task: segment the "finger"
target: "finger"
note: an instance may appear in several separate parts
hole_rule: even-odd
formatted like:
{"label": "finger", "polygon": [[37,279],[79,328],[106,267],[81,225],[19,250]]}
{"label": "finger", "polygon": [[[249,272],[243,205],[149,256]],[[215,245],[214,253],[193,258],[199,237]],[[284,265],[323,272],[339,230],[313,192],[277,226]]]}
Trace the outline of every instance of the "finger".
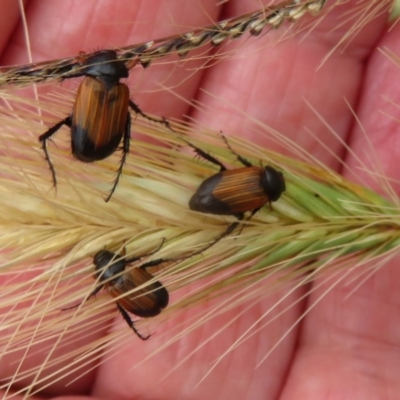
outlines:
{"label": "finger", "polygon": [[[122,46],[128,43],[151,39],[157,34],[169,35],[180,31],[182,26],[191,27],[209,23],[209,14],[218,13],[214,0],[202,3],[200,8],[187,0],[143,2],[135,1],[133,6],[131,1],[103,1],[89,3],[77,1],[55,3],[51,1],[31,1],[27,10],[27,23],[31,39],[32,57],[36,61],[74,55],[83,50],[113,46]],[[30,347],[28,352],[24,347],[19,353],[9,354],[3,358],[1,373],[3,377],[13,376],[17,368],[19,374],[24,375],[23,380],[18,374],[14,387],[17,390],[29,385],[39,366],[49,363],[51,367],[42,369],[35,378],[40,381],[43,374],[46,384],[53,379],[58,381],[47,386],[47,393],[85,393],[90,390],[95,371],[97,360],[93,359],[86,364],[87,371],[82,379],[72,380],[81,374],[82,369],[60,379],[51,374],[60,370],[60,363],[52,363],[56,359],[62,359],[66,366],[73,361],[69,354],[74,354],[74,349],[84,347],[84,343],[95,343],[107,330],[107,325],[92,332],[82,331],[77,340],[76,331],[71,335],[64,335],[62,344],[57,337]],[[23,30],[19,27],[3,58],[3,64],[11,64],[27,62]],[[150,112],[158,108],[160,113],[177,112],[172,102],[166,100],[170,96],[167,92],[164,97],[158,94],[156,101],[152,100],[153,110],[149,107],[145,112]],[[192,90],[192,86],[188,80],[187,92],[189,97]],[[25,371],[31,368],[35,372],[25,375]],[[185,79],[182,73],[176,79],[180,81]],[[149,104],[154,94],[150,93],[147,100]],[[158,71],[153,74],[149,68],[150,76],[157,77]],[[47,355],[52,348],[51,356]],[[17,313],[17,308],[12,310]]]}
{"label": "finger", "polygon": [[[315,116],[304,104],[304,97],[317,104],[318,111],[344,136],[351,125],[350,116],[343,100],[344,95],[355,102],[361,85],[361,73],[363,64],[385,23],[382,19],[360,33],[360,37],[348,46],[345,53],[332,56],[323,69],[317,71],[317,66],[337,41],[337,37],[327,41],[332,27],[339,16],[334,12],[313,32],[301,41],[296,37],[291,41],[267,49],[263,52],[251,52],[252,40],[248,40],[243,50],[233,41],[231,48],[239,47],[238,52],[246,50],[246,57],[241,60],[236,59],[223,61],[206,71],[202,87],[219,97],[215,99],[201,94],[196,98],[210,107],[204,115],[194,111],[192,115],[205,125],[218,131],[222,128],[225,133],[250,136],[252,117],[274,126],[310,150],[315,150],[316,143],[305,139],[306,133],[300,130],[305,123],[318,132],[322,132],[321,124],[314,121]],[[145,345],[135,346],[131,343],[120,343],[111,350],[125,354],[125,359],[115,358],[105,362],[105,368],[100,371],[95,393],[99,394],[112,387],[113,391],[107,392],[108,396],[124,397],[129,393],[134,396],[147,395],[151,397],[162,396],[176,398],[185,393],[202,398],[212,394],[224,398],[246,398],[249,392],[263,398],[272,398],[278,395],[286,377],[285,373],[290,365],[296,340],[296,331],[288,336],[287,342],[260,367],[255,370],[260,354],[264,356],[292,324],[301,313],[301,305],[293,309],[282,318],[278,324],[268,325],[268,329],[259,332],[247,342],[235,349],[220,363],[207,380],[197,387],[200,378],[207,373],[214,360],[236,339],[240,336],[251,323],[262,317],[283,294],[263,300],[242,317],[238,319],[221,335],[206,341],[226,323],[233,320],[242,310],[241,306],[208,323],[202,329],[189,334],[163,352],[156,352],[166,340],[159,331]],[[186,364],[171,375],[159,385],[153,385],[176,367],[183,349],[192,349],[201,343],[205,343]],[[158,354],[146,362],[146,369],[135,369],[135,379],[130,381],[130,366],[153,352]],[[106,373],[110,370],[127,371],[121,376],[125,384],[113,385],[111,377]],[[247,115],[241,115],[224,101],[230,101]],[[258,50],[261,41],[268,40],[269,34],[257,40]],[[336,116],[346,109],[343,119]],[[231,376],[240,376],[239,380],[229,380]],[[289,298],[293,303],[299,293]],[[255,137],[255,141],[262,143],[261,138]],[[349,8],[341,8],[344,14]],[[228,2],[228,6],[239,2]],[[273,313],[267,316],[273,319]]]}
{"label": "finger", "polygon": [[[289,39],[275,45],[283,36],[288,36],[301,26],[303,19],[289,28],[287,23],[275,31],[268,31],[260,38],[233,42],[228,49],[235,49],[234,57],[223,61],[206,71],[202,85],[204,92],[200,91],[197,100],[207,106],[208,111],[204,114],[194,111],[192,116],[206,126],[230,135],[244,136],[266,147],[278,148],[266,136],[262,136],[260,132],[265,131],[260,124],[264,124],[276,130],[310,152],[329,166],[337,168],[338,163],[332,154],[343,154],[344,149],[337,139],[332,136],[325,124],[329,125],[341,138],[346,138],[352,125],[352,116],[344,100],[347,99],[353,107],[357,103],[362,82],[364,66],[373,45],[376,41],[385,25],[386,14],[377,18],[348,43],[345,48],[333,52],[325,63],[321,63],[353,25],[355,20],[345,23],[346,16],[355,14],[355,4],[347,4],[335,7],[315,26],[308,20],[311,27]],[[239,8],[241,13],[250,7],[239,1],[227,2],[226,12],[228,16]],[[326,148],[321,145],[310,135],[309,131],[319,138]],[[308,106],[306,102],[316,109],[321,118]],[[286,147],[279,147],[280,151],[287,151]]]}
{"label": "finger", "polygon": [[0,54],[2,54],[7,45],[8,45],[13,32],[20,18],[20,14],[19,3],[13,0],[3,0],[0,5]]}
{"label": "finger", "polygon": [[[369,275],[368,268],[378,267],[378,260],[372,264],[362,265],[354,271],[356,279],[352,280],[352,275],[348,276],[333,288],[329,289],[331,283],[317,287],[310,299],[310,304],[322,299],[306,318],[296,360],[289,381],[288,389],[283,398],[326,398],[328,395],[333,398],[350,398],[355,396],[361,398],[383,398],[396,397],[400,388],[395,372],[399,367],[398,352],[400,347],[398,314],[400,307],[397,284],[400,277],[398,266],[398,256],[377,272],[359,287],[364,275],[360,276],[362,267]],[[355,110],[361,125],[356,124],[349,138],[351,149],[346,158],[348,169],[344,172],[346,176],[376,190],[383,189],[378,185],[383,179],[367,173],[367,169],[398,180],[399,176],[397,165],[397,138],[399,134],[399,125],[397,121],[388,117],[386,113],[396,116],[398,112],[399,95],[394,83],[398,79],[399,69],[374,46],[366,66],[365,79],[360,92],[360,102]],[[396,26],[376,43],[381,48],[387,47],[399,55],[400,28]],[[321,284],[323,277],[315,283]]]}
{"label": "finger", "polygon": [[[95,50],[119,47],[151,40],[178,33],[208,24],[217,17],[219,10],[214,1],[190,2],[186,0],[177,0],[173,1],[157,0],[152,1],[151,6],[145,1],[135,1],[134,6],[130,0],[121,0],[116,3],[108,0],[84,3],[75,0],[61,3],[37,1],[31,1],[26,11],[32,57],[35,62],[66,57],[77,56],[81,51],[90,52]],[[180,101],[165,90],[165,86],[171,88],[185,99],[190,99],[196,91],[202,72],[192,73],[202,62],[198,61],[190,64],[190,68],[177,68],[173,65],[160,62],[158,66],[152,66],[144,71],[139,65],[131,72],[130,85],[132,98],[146,112],[169,117],[180,117],[189,107],[184,101]],[[22,27],[19,27],[2,58],[2,65],[24,64],[28,62],[27,51]]]}

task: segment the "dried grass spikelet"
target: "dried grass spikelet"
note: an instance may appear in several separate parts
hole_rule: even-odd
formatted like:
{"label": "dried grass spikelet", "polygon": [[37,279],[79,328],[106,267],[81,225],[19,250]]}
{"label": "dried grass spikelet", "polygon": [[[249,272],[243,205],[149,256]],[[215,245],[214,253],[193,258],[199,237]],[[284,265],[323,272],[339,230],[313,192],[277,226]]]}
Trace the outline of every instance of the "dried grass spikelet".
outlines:
{"label": "dried grass spikelet", "polygon": [[[284,0],[279,2],[271,2],[258,10],[198,28],[167,37],[129,45],[116,49],[119,60],[123,60],[129,68],[137,64],[142,65],[145,69],[156,60],[172,55],[182,58],[193,50],[208,46],[217,47],[226,41],[238,39],[244,34],[248,34],[252,36],[257,36],[269,29],[279,29],[285,22],[296,23],[307,15],[315,17],[324,9],[326,0]],[[0,87],[12,84],[22,86],[57,79],[64,79],[81,73],[82,65],[85,65],[85,58],[92,55],[88,53],[73,57],[10,67],[0,67]],[[329,8],[333,8],[341,4],[342,0],[336,0],[335,4]],[[204,58],[209,59],[208,54]]]}
{"label": "dried grass spikelet", "polygon": [[[103,295],[96,301],[84,302],[74,310],[60,312],[63,308],[82,302],[95,287],[92,260],[94,253],[105,248],[119,253],[125,245],[128,256],[143,255],[154,250],[165,240],[165,244],[152,258],[167,258],[184,256],[201,248],[223,232],[234,218],[200,214],[188,210],[189,198],[202,180],[216,172],[215,166],[196,158],[176,133],[139,119],[134,121],[135,131],[143,135],[144,140],[133,140],[121,180],[110,202],[102,200],[111,186],[120,157],[118,153],[103,161],[92,164],[84,164],[71,158],[67,129],[62,129],[49,149],[58,177],[57,190],[51,188],[51,177],[36,138],[45,130],[35,113],[23,103],[19,119],[3,108],[0,126],[1,157],[0,192],[1,221],[0,244],[2,251],[0,277],[2,282],[1,301],[1,345],[2,363],[12,371],[1,388],[28,388],[31,393],[57,382],[64,384],[93,369],[100,361],[100,357],[112,357],[105,352],[106,343],[132,338],[132,332],[127,328],[105,334],[110,325],[109,312],[116,312],[113,298]],[[167,345],[238,304],[252,303],[274,291],[289,280],[306,284],[319,271],[343,268],[393,254],[399,247],[399,206],[395,197],[390,201],[371,191],[347,181],[334,172],[320,165],[303,162],[265,150],[243,140],[229,138],[231,146],[255,164],[270,164],[282,170],[287,183],[287,192],[270,209],[266,206],[249,221],[243,221],[244,229],[224,239],[203,254],[178,262],[166,263],[152,271],[174,297],[174,301],[159,317],[138,323],[139,330],[154,332],[154,325],[211,300],[225,299],[209,313],[199,312],[168,329],[157,329],[157,335],[163,335]],[[216,156],[230,167],[235,167],[235,158],[216,132],[191,132],[193,143]],[[70,102],[59,98],[60,112],[68,112]],[[29,120],[30,135],[20,133]],[[175,124],[174,128],[185,133],[184,127]],[[45,114],[47,102],[41,105]]]}
{"label": "dried grass spikelet", "polygon": [[[65,313],[59,310],[84,300],[94,287],[92,256],[101,248],[120,252],[125,245],[130,256],[144,254],[155,250],[165,238],[167,243],[152,258],[181,256],[195,251],[220,234],[234,218],[195,214],[187,208],[188,199],[201,181],[216,172],[215,166],[194,158],[191,150],[181,149],[182,142],[177,135],[139,120],[134,121],[135,129],[146,137],[145,141],[134,140],[121,181],[110,203],[105,204],[103,199],[112,185],[120,154],[89,166],[71,158],[67,129],[62,129],[49,146],[59,182],[57,190],[51,189],[51,178],[37,140],[39,134],[54,122],[54,107],[62,117],[71,111],[71,97],[69,93],[66,99],[46,99],[38,105],[44,116],[39,119],[30,99],[18,99],[19,110],[2,108],[0,119],[0,160],[1,248],[1,342],[2,366],[8,365],[2,384],[3,389],[13,388],[29,395],[48,386],[64,385],[91,371],[106,358],[115,356],[106,345],[125,341],[140,346],[140,342],[124,324],[118,331],[108,331],[111,325],[110,316],[117,315],[113,299],[104,294]],[[242,304],[250,307],[289,281],[304,285],[320,271],[340,273],[371,260],[375,266],[398,251],[398,199],[393,196],[390,201],[366,189],[351,183],[321,165],[300,162],[265,150],[245,141],[232,138],[229,143],[242,155],[255,163],[272,164],[284,172],[288,190],[271,210],[266,206],[250,221],[243,221],[244,228],[239,236],[237,231],[203,254],[177,263],[166,264],[150,272],[170,291],[173,298],[169,307],[158,317],[138,323],[140,331],[156,333],[167,346],[189,332],[202,327],[209,321]],[[192,132],[194,142],[232,167],[238,164],[216,132]],[[371,2],[372,15],[385,7],[383,1]],[[213,299],[213,307],[207,311],[198,308]],[[187,310],[186,320],[169,324]],[[360,25],[353,24],[356,32]]]}

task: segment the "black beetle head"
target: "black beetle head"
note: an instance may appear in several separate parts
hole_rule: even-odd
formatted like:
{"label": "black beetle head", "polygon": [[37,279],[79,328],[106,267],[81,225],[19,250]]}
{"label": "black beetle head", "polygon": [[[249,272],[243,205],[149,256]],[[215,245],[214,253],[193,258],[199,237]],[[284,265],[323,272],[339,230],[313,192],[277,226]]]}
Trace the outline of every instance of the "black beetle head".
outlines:
{"label": "black beetle head", "polygon": [[117,254],[106,250],[102,250],[95,254],[93,262],[95,266],[95,278],[99,280],[100,282],[108,280],[121,273],[125,270],[126,264],[125,259],[120,259],[121,257]]}
{"label": "black beetle head", "polygon": [[263,188],[265,193],[268,197],[269,201],[272,202],[277,201],[286,189],[285,180],[282,172],[278,171],[274,168],[270,166],[266,166],[263,171],[261,181],[261,185]]}
{"label": "black beetle head", "polygon": [[88,76],[92,76],[97,78],[103,81],[107,84],[117,84],[121,78],[127,78],[129,75],[128,69],[123,61],[118,60],[116,51],[110,50],[104,50],[97,52],[92,56],[85,60],[84,67],[84,74]]}

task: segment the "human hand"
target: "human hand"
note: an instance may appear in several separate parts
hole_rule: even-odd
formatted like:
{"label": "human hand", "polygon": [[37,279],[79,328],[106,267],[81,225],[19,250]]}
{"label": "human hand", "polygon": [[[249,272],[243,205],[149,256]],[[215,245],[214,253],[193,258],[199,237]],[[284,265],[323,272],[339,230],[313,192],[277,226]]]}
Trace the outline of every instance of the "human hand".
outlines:
{"label": "human hand", "polygon": [[[397,323],[396,266],[393,261],[353,292],[349,299],[343,300],[358,284],[339,283],[308,313],[303,322],[259,368],[254,367],[310,304],[322,294],[326,287],[316,289],[309,298],[230,353],[199,387],[193,388],[218,355],[277,300],[278,296],[267,297],[255,308],[247,312],[230,327],[230,337],[219,335],[185,364],[185,368],[161,383],[156,383],[186,354],[241,310],[237,308],[222,319],[208,324],[169,347],[160,357],[154,356],[143,367],[131,368],[140,360],[163,344],[156,334],[144,344],[133,335],[132,340],[122,344],[124,358],[117,356],[104,360],[99,368],[66,388],[63,379],[47,390],[49,394],[61,396],[90,393],[93,397],[119,399],[140,397],[159,398],[250,398],[310,399],[355,397],[377,399],[398,392],[396,376]],[[163,67],[167,71],[174,66],[157,67],[134,73],[140,75],[140,90],[132,90],[132,96],[144,111],[172,118],[189,114],[206,126],[229,135],[242,136],[256,143],[271,147],[272,143],[255,135],[253,119],[266,124],[290,138],[332,168],[340,170],[340,158],[350,167],[342,172],[354,180],[350,174],[361,161],[370,161],[365,152],[366,138],[356,124],[344,97],[356,112],[383,166],[384,175],[397,180],[395,133],[399,124],[378,111],[383,110],[396,116],[396,108],[382,97],[386,95],[396,102],[398,94],[395,85],[397,68],[376,48],[386,46],[399,55],[398,26],[388,32],[385,13],[370,23],[341,51],[335,51],[320,69],[321,62],[350,26],[339,26],[341,18],[355,4],[346,4],[335,9],[306,36],[300,35],[271,47],[265,44],[276,41],[283,31],[269,32],[258,38],[250,38],[235,51],[232,58],[185,79],[192,72],[176,69],[168,82],[184,99],[194,98],[210,108],[205,115],[189,108],[166,91],[154,91]],[[50,59],[73,55],[80,51],[126,45],[183,31],[192,26],[208,25],[210,21],[190,0],[135,2],[135,7],[130,1],[89,3],[75,2],[29,2],[27,16],[34,60]],[[21,30],[17,29],[12,35],[2,57],[2,65],[27,63]],[[222,19],[248,12],[258,7],[258,3],[231,0],[224,5]],[[332,129],[350,147],[350,151],[332,135],[304,100],[313,106]],[[220,19],[214,0],[200,3],[214,20]],[[358,179],[376,190],[376,185],[366,173],[358,171]],[[304,126],[316,133],[330,151],[324,149],[305,131]],[[127,329],[117,312],[115,322],[119,329]],[[3,366],[2,376],[12,374],[12,367]],[[301,293],[296,293],[286,300],[293,303]],[[4,10],[15,14],[12,3]],[[199,87],[216,97],[199,92]],[[229,50],[240,45],[233,41]],[[136,82],[131,78],[130,83],[136,88]],[[229,103],[244,113],[236,112]]]}

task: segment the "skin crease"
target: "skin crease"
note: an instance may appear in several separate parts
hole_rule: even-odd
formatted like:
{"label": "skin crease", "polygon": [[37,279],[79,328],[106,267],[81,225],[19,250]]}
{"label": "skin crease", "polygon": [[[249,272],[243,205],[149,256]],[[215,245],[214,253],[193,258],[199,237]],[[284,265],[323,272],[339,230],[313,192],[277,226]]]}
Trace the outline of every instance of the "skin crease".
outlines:
{"label": "skin crease", "polygon": [[[263,299],[237,319],[231,327],[215,338],[165,381],[157,383],[187,353],[243,311],[240,307],[203,326],[139,367],[132,369],[136,363],[168,341],[169,322],[163,325],[167,333],[159,332],[144,344],[132,334],[118,344],[119,354],[107,360],[92,374],[81,379],[72,387],[60,383],[47,389],[46,394],[58,399],[85,399],[90,397],[70,397],[76,394],[90,394],[92,398],[115,399],[205,399],[323,399],[328,400],[355,399],[396,399],[400,390],[397,372],[400,366],[400,298],[397,287],[400,274],[395,258],[353,292],[359,281],[339,284],[326,295],[279,347],[257,370],[255,366],[305,309],[323,294],[328,285],[318,286],[324,278],[316,278],[316,290],[306,300],[263,329],[225,358],[202,385],[194,388],[216,358],[258,318],[283,296],[284,292]],[[307,134],[304,127],[317,134],[329,149],[344,160],[353,172],[359,163],[327,130],[303,100],[310,102],[339,136],[348,144],[361,161],[372,167],[365,137],[353,119],[344,97],[358,115],[387,177],[398,179],[398,123],[378,110],[398,117],[398,109],[386,100],[385,96],[395,103],[400,103],[400,94],[396,84],[399,78],[399,69],[376,49],[386,47],[400,55],[400,26],[395,26],[389,33],[385,14],[366,26],[342,51],[338,51],[317,71],[321,61],[348,29],[347,24],[331,31],[354,3],[339,7],[305,38],[288,40],[276,46],[267,46],[280,32],[269,32],[256,39],[250,37],[236,52],[234,57],[190,78],[174,90],[186,99],[195,98],[209,107],[206,115],[192,110],[167,92],[141,94],[131,79],[132,96],[144,111],[168,117],[179,117],[186,112],[206,126],[229,135],[244,135],[258,144],[273,147],[265,138],[256,137],[250,116],[278,130],[338,171],[339,163]],[[79,51],[138,42],[185,30],[185,26],[198,26],[209,23],[197,0],[135,1],[135,8],[130,0],[86,2],[72,0],[60,2],[41,0],[27,3],[27,16],[34,61],[76,55]],[[26,51],[20,26],[12,27],[0,24],[1,34],[11,38],[3,49],[1,66],[27,62]],[[225,18],[256,9],[260,3],[244,0],[231,0],[221,9],[215,8],[215,0],[202,0],[201,5],[213,19]],[[344,175],[378,190],[380,186],[361,170],[351,175],[345,170]],[[151,67],[141,75],[142,87],[148,90],[161,71]],[[15,15],[15,8],[1,5],[0,15]],[[177,83],[182,82],[185,69],[178,69],[171,81]],[[121,317],[116,313],[114,329],[127,329]],[[297,290],[281,307],[291,304],[302,292]],[[235,49],[239,44],[232,42],[228,49]],[[153,22],[132,24],[128,21]],[[233,110],[232,104],[244,114]],[[215,97],[205,94],[200,87]],[[11,369],[0,373],[12,373]]]}

